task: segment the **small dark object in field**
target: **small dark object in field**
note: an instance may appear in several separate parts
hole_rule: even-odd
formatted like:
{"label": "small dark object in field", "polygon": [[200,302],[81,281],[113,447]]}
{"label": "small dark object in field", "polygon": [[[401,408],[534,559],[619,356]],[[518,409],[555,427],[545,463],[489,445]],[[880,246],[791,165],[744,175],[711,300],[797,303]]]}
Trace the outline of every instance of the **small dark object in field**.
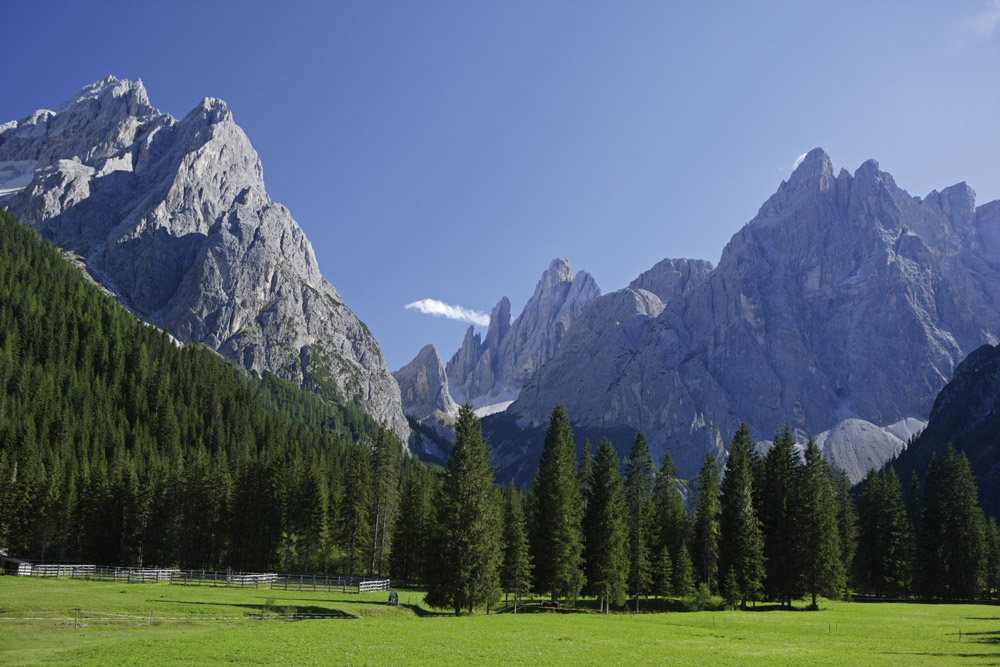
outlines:
{"label": "small dark object in field", "polygon": [[398,595],[396,591],[390,591],[388,604],[392,606],[398,606],[399,604]]}

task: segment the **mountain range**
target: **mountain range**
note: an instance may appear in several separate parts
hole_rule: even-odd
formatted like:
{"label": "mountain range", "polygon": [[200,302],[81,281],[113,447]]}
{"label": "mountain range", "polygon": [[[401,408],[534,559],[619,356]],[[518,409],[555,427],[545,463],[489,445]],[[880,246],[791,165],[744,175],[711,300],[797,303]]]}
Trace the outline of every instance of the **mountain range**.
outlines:
{"label": "mountain range", "polygon": [[[657,457],[669,449],[683,475],[694,475],[708,450],[722,457],[727,440],[742,421],[761,442],[788,422],[800,443],[814,435],[828,458],[855,480],[900,453],[925,424],[935,398],[965,354],[983,344],[996,343],[1000,325],[1000,202],[975,206],[975,192],[963,183],[918,198],[908,194],[872,159],[853,172],[834,171],[827,153],[818,148],[808,153],[789,178],[727,245],[717,268],[700,260],[666,259],[639,276],[628,287],[590,300],[574,317],[547,360],[525,380],[504,385],[509,394],[518,393],[495,433],[499,460],[507,474],[524,478],[533,467],[536,448],[511,430],[511,420],[536,439],[556,402],[564,402],[575,426],[593,433],[643,431]],[[453,361],[467,359],[471,331]],[[531,300],[518,320],[534,321]]]}
{"label": "mountain range", "polygon": [[564,402],[579,436],[611,435],[622,452],[640,429],[657,457],[670,450],[682,476],[693,476],[708,451],[724,457],[727,440],[742,421],[761,442],[788,423],[801,443],[814,435],[827,457],[855,480],[899,454],[924,426],[937,396],[969,351],[997,343],[1000,330],[1000,201],[976,206],[974,191],[963,183],[917,198],[905,192],[874,160],[836,173],[826,152],[814,148],[726,246],[717,267],[703,260],[663,259],[622,289],[604,294],[587,271],[572,272],[566,259],[554,259],[516,319],[506,296],[495,305],[484,337],[472,327],[446,363],[431,345],[393,376],[374,337],[320,272],[311,245],[287,209],[268,198],[259,157],[223,101],[207,97],[180,121],[151,107],[143,83],[109,77],[86,87],[59,107],[0,125],[0,204],[70,255],[135,314],[183,342],[201,342],[250,371],[269,371],[333,400],[356,402],[422,453],[442,457],[458,402],[471,402],[483,418],[502,477],[530,478],[552,406]]}

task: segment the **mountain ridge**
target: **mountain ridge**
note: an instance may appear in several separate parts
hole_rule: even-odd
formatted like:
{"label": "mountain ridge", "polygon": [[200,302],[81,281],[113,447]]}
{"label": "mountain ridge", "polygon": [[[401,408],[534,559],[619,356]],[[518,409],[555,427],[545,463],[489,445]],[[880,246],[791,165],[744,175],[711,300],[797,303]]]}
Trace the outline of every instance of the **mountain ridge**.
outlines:
{"label": "mountain ridge", "polygon": [[389,372],[377,342],[319,270],[310,242],[285,207],[270,200],[264,185],[261,161],[224,102],[207,96],[180,121],[151,107],[143,83],[109,77],[85,87],[54,111],[42,110],[0,127],[0,201],[46,239],[81,256],[91,274],[136,313],[185,341],[201,341],[249,370],[268,371],[310,389],[346,401],[361,399],[376,420],[385,422],[405,443],[410,429],[401,408],[398,385]]}

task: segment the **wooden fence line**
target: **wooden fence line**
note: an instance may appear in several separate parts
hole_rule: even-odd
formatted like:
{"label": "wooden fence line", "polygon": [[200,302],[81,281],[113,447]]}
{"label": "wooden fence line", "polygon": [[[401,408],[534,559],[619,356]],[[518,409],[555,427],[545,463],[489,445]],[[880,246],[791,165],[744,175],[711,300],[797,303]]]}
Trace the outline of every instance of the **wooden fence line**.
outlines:
{"label": "wooden fence line", "polygon": [[202,570],[184,570],[173,568],[100,567],[91,564],[25,564],[18,568],[17,574],[24,576],[53,577],[66,576],[82,579],[136,583],[168,581],[172,584],[183,585],[238,587],[242,588],[266,586],[277,590],[314,591],[369,592],[386,591],[390,589],[391,580],[356,576],[315,574],[288,574]]}

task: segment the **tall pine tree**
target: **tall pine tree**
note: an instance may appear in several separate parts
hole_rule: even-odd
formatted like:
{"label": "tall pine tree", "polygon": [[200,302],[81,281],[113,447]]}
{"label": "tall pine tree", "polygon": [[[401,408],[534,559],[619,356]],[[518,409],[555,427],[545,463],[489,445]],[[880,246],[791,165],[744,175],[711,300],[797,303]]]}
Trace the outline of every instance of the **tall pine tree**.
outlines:
{"label": "tall pine tree", "polygon": [[810,438],[805,451],[805,461],[799,472],[800,479],[798,493],[799,501],[797,505],[798,559],[801,565],[802,586],[811,596],[811,608],[817,608],[817,596],[838,597],[846,586],[846,577],[842,561],[832,474],[829,464],[822,456],[814,440]]}
{"label": "tall pine tree", "polygon": [[763,550],[763,537],[753,498],[753,469],[754,445],[746,425],[741,423],[732,440],[720,492],[721,503],[719,572],[731,573],[736,590],[728,593],[740,602],[744,610],[748,599],[756,602],[762,591],[764,573]]}
{"label": "tall pine tree", "polygon": [[514,595],[514,612],[516,613],[522,594],[531,589],[531,577],[532,569],[522,495],[514,486],[512,481],[503,493],[504,510],[503,545],[503,559],[500,577],[504,591]]}
{"label": "tall pine tree", "polygon": [[585,581],[583,573],[582,512],[582,501],[578,479],[573,437],[565,407],[560,403],[553,410],[531,492],[531,538],[536,590],[550,594],[553,601],[564,599],[574,604]]}
{"label": "tall pine tree", "polygon": [[502,525],[500,495],[495,483],[490,452],[482,437],[481,428],[471,404],[466,403],[460,409],[456,423],[454,440],[437,500],[437,521],[433,545],[435,559],[426,600],[431,606],[453,608],[457,616],[465,608],[471,614],[476,606],[488,605],[498,599],[500,594],[501,539]]}
{"label": "tall pine tree", "polygon": [[597,597],[601,610],[608,614],[610,604],[620,605],[624,602],[626,578],[628,569],[626,508],[618,458],[610,441],[602,438],[591,471],[587,496],[587,508],[584,521],[586,573],[589,590]]}
{"label": "tall pine tree", "polygon": [[792,600],[800,596],[800,566],[797,558],[799,534],[796,519],[797,486],[799,475],[800,462],[790,430],[787,424],[784,431],[776,434],[774,442],[764,457],[761,468],[762,474],[760,493],[760,515],[764,538],[765,574],[765,592],[768,597],[790,607]]}

